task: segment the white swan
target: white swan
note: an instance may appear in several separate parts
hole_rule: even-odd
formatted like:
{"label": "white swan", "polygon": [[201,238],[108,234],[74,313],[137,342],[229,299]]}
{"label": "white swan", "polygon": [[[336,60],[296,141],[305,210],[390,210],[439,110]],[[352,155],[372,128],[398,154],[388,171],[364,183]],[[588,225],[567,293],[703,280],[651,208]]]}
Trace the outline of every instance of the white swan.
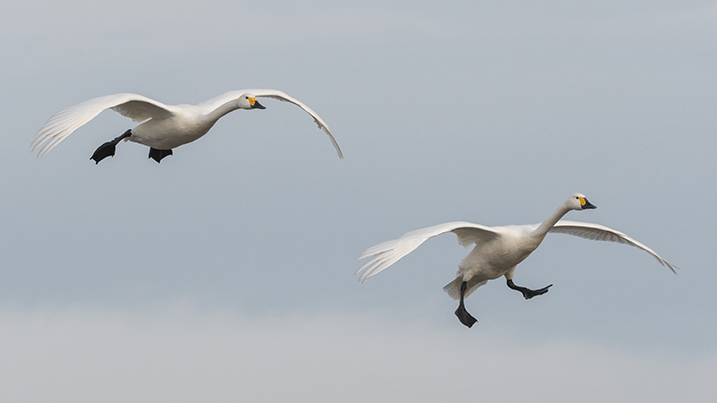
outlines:
{"label": "white swan", "polygon": [[570,210],[596,209],[584,195],[577,193],[572,195],[549,217],[542,224],[498,227],[491,227],[465,222],[451,222],[409,232],[397,239],[381,243],[366,250],[358,259],[371,258],[368,262],[358,269],[355,274],[361,273],[359,281],[363,282],[385,269],[414,250],[429,238],[448,232],[454,232],[458,237],[459,244],[467,247],[475,242],[476,246],[460,264],[455,280],[443,287],[452,298],[461,300],[455,313],[464,325],[470,327],[477,321],[465,310],[464,299],[479,287],[490,280],[505,276],[508,287],[520,291],[526,299],[546,293],[552,284],[538,290],[533,290],[515,285],[512,281],[516,266],[530,255],[540,244],[548,232],[565,233],[589,239],[623,243],[642,249],[654,257],[661,264],[676,273],[673,266],[648,247],[621,232],[596,224],[567,221],[558,221]]}
{"label": "white swan", "polygon": [[196,105],[166,105],[138,94],[124,93],[95,98],[55,113],[39,130],[31,146],[33,152],[39,148],[38,158],[46,154],[69,135],[106,109],[111,109],[141,124],[111,141],[101,144],[91,158],[97,163],[106,157],[114,155],[116,144],[123,139],[150,146],[149,157],[155,159],[158,163],[166,156],[172,154],[172,149],[195,140],[205,135],[220,118],[228,113],[238,109],[266,109],[255,98],[266,97],[293,103],[311,115],[318,126],[328,135],[340,158],[344,157],[332,133],[324,121],[311,109],[301,102],[280,91],[268,89],[252,89],[249,90],[232,91]]}

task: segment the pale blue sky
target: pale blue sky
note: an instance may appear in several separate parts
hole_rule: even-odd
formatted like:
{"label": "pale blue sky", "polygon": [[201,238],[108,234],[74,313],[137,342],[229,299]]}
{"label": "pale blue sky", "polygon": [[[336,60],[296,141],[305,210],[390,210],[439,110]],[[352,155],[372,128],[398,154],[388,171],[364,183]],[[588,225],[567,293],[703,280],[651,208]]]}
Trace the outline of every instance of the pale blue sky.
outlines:
{"label": "pale blue sky", "polygon": [[[717,2],[704,1],[400,2],[170,2],[129,0],[121,3],[28,1],[5,5],[0,18],[0,108],[5,142],[0,151],[0,340],[0,390],[15,401],[109,401],[197,401],[418,401],[483,396],[496,403],[526,396],[543,401],[702,401],[716,392],[717,344],[714,184],[717,106]],[[457,219],[492,225],[539,223],[573,192],[583,192],[599,209],[567,215],[567,219],[602,224],[630,234],[682,269],[677,276],[637,249],[554,234],[516,270],[516,283],[535,288],[554,283],[548,294],[527,302],[500,279],[481,288],[465,302],[480,322],[469,331],[452,315],[457,304],[441,291],[467,252],[450,233],[434,239],[362,286],[353,275],[363,249],[415,229]],[[179,148],[159,165],[148,159],[146,146],[120,143],[115,157],[96,165],[88,159],[97,146],[133,127],[134,123],[108,110],[38,160],[28,149],[36,130],[56,111],[94,97],[132,91],[169,104],[196,103],[241,88],[277,88],[308,104],[330,125],[346,157],[340,161],[324,133],[299,108],[267,99],[265,111],[238,111],[223,118],[205,138]]]}

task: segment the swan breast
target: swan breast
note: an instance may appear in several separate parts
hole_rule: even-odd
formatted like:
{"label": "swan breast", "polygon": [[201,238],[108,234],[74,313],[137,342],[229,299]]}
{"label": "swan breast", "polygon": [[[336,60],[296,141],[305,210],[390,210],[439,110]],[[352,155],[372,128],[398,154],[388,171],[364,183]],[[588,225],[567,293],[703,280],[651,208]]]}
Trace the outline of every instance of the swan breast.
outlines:
{"label": "swan breast", "polygon": [[481,279],[494,279],[503,275],[508,271],[527,258],[540,244],[540,240],[535,239],[518,227],[514,229],[505,227],[501,236],[493,240],[479,244],[466,257],[459,265],[459,272],[469,276],[480,275]]}
{"label": "swan breast", "polygon": [[163,119],[151,119],[141,124],[132,130],[132,136],[127,139],[157,149],[172,149],[184,144],[197,140],[208,132],[217,121],[207,119],[206,116],[195,111],[190,108],[182,108],[180,113],[176,113],[169,118]]}

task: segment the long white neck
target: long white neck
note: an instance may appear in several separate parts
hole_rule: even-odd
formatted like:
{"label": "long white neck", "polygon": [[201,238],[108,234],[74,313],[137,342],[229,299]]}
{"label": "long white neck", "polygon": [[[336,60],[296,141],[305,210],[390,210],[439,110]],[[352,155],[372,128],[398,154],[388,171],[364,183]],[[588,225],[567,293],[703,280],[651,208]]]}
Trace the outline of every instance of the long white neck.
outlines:
{"label": "long white neck", "polygon": [[225,103],[221,105],[211,112],[204,117],[213,124],[219,119],[225,115],[235,110],[240,109],[240,105],[239,104],[238,99],[234,99]]}
{"label": "long white neck", "polygon": [[545,237],[548,232],[567,212],[571,210],[567,205],[566,202],[557,209],[543,222],[540,225],[532,234],[533,236],[541,239]]}

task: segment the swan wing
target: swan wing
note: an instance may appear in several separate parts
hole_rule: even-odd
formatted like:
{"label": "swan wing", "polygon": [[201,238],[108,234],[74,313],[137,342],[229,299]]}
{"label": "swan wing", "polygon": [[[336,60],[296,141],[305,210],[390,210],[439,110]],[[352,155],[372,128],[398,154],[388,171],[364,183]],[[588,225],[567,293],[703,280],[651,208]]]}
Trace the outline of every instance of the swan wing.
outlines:
{"label": "swan wing", "polygon": [[248,93],[253,94],[257,97],[267,97],[294,104],[309,114],[314,120],[318,127],[324,131],[329,137],[340,158],[344,159],[342,152],[332,132],[322,118],[309,107],[303,103],[281,91],[269,89],[247,89],[245,90],[231,91],[197,105],[203,112],[207,113],[214,110],[225,103],[237,98],[244,94]]}
{"label": "swan wing", "polygon": [[460,244],[467,247],[471,244],[485,242],[496,238],[501,234],[497,229],[481,225],[464,222],[450,222],[409,232],[396,239],[379,244],[367,249],[358,259],[370,258],[371,259],[354,273],[361,274],[359,281],[363,282],[392,265],[394,263],[414,250],[424,242],[433,237],[448,232],[454,232],[457,236]]}
{"label": "swan wing", "polygon": [[669,268],[676,275],[675,266],[669,263],[650,248],[627,235],[621,232],[598,224],[568,221],[560,220],[548,232],[569,234],[592,240],[616,242],[626,244],[641,249],[654,257],[660,264]]}
{"label": "swan wing", "polygon": [[123,93],[95,98],[57,112],[39,129],[34,140],[31,144],[32,152],[39,148],[38,158],[46,154],[69,135],[82,126],[87,123],[103,111],[107,109],[112,109],[124,116],[128,117],[135,121],[142,121],[152,118],[167,118],[173,115],[173,108],[138,94]]}

